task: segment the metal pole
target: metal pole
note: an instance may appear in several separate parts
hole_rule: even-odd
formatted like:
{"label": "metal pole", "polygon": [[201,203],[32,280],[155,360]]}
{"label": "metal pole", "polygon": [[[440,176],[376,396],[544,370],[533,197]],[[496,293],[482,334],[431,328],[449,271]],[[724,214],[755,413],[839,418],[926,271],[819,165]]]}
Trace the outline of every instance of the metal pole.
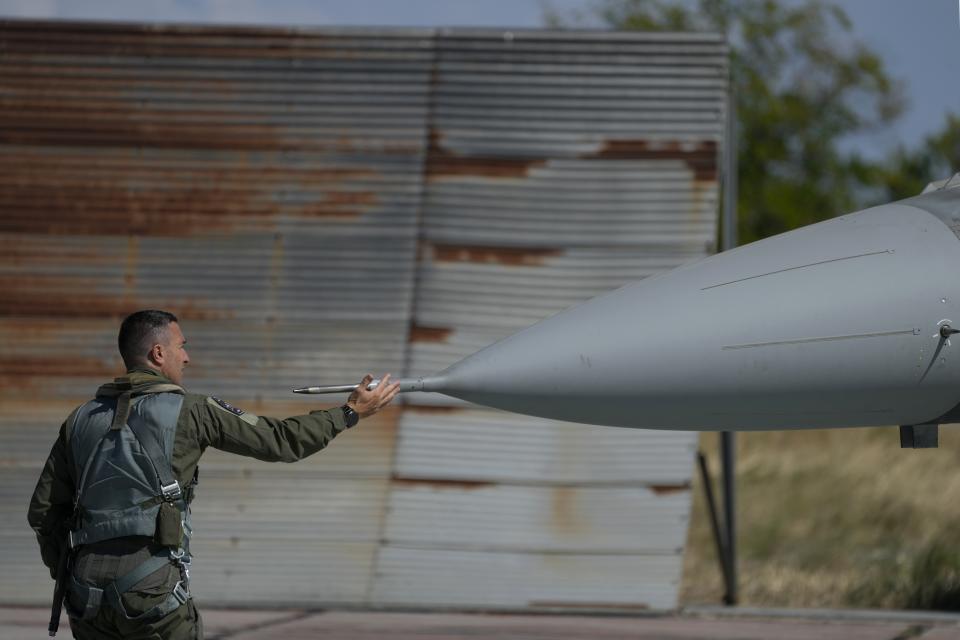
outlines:
{"label": "metal pole", "polygon": [[735,248],[738,243],[737,215],[738,177],[737,136],[735,94],[731,85],[728,95],[727,116],[725,126],[725,145],[723,163],[723,196],[721,246],[721,250],[725,251]]}
{"label": "metal pole", "polygon": [[726,530],[724,537],[726,556],[724,563],[725,593],[723,599],[725,605],[736,605],[738,601],[738,588],[736,556],[735,479],[734,473],[735,465],[735,433],[725,431],[720,434],[723,480],[724,502],[724,522]]}
{"label": "metal pole", "polygon": [[[736,554],[736,539],[735,432],[723,431],[720,437],[724,502],[724,522],[726,529],[724,539],[726,543],[725,575],[726,591],[723,600],[726,605],[736,605],[738,601],[738,588]],[[722,251],[730,250],[737,246],[737,194],[738,178],[736,112],[736,102],[732,78],[728,94],[727,117],[725,136],[723,224]]]}
{"label": "metal pole", "polygon": [[709,473],[706,457],[702,451],[698,451],[698,462],[712,530],[719,564],[725,585],[729,584],[729,570],[727,548],[727,544],[723,537],[725,533],[721,526],[714,496],[712,479]]}

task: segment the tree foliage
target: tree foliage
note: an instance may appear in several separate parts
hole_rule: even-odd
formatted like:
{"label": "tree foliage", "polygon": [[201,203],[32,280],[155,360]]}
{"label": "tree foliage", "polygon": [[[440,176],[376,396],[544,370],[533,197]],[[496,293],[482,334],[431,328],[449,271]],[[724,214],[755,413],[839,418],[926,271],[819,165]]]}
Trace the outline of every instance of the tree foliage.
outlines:
{"label": "tree foliage", "polygon": [[887,162],[865,167],[866,181],[877,186],[879,192],[874,199],[878,202],[884,202],[905,198],[919,193],[931,180],[947,177],[960,170],[960,116],[951,113],[946,119],[941,130],[926,137],[922,143],[913,149],[901,147],[894,152]]}
{"label": "tree foliage", "polygon": [[[817,0],[789,4],[776,0],[691,0],[686,2],[659,0],[604,0],[594,5],[595,15],[608,27],[625,30],[707,30],[725,33],[731,47],[731,78],[738,115],[739,196],[738,205],[740,242],[748,242],[856,209],[861,193],[882,176],[875,166],[843,150],[838,143],[846,136],[861,134],[890,123],[903,109],[902,89],[887,72],[879,55],[852,37],[850,20],[840,7]],[[555,15],[547,19],[556,24],[564,22]]]}

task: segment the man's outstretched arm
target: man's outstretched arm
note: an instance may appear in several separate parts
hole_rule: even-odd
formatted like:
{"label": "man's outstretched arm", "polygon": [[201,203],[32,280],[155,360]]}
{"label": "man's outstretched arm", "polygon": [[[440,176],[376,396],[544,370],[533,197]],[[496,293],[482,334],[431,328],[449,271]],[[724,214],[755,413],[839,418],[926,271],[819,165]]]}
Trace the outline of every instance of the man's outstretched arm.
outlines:
{"label": "man's outstretched arm", "polygon": [[[342,408],[314,411],[309,414],[283,419],[256,416],[235,407],[215,397],[210,397],[196,406],[200,449],[210,446],[218,449],[267,461],[295,462],[322,449],[337,435],[348,427]],[[373,378],[367,375],[347,402],[360,418],[371,416],[395,398],[399,389],[398,383],[390,384],[388,374],[375,390],[365,389]]]}

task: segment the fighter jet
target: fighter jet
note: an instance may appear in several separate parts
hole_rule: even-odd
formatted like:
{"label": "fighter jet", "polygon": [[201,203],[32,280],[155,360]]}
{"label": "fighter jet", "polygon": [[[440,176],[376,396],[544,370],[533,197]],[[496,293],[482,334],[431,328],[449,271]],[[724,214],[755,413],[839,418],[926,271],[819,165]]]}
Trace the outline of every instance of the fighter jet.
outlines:
{"label": "fighter jet", "polygon": [[[960,336],[954,337],[960,327],[960,178],[959,174],[928,186],[921,195],[845,215],[724,252],[623,287],[559,313],[483,349],[435,375],[401,381],[401,390],[435,392],[503,410],[566,421],[623,427],[680,430],[758,430],[900,425],[902,446],[936,446],[938,423],[960,421]],[[296,388],[298,394],[349,390],[352,386]]]}

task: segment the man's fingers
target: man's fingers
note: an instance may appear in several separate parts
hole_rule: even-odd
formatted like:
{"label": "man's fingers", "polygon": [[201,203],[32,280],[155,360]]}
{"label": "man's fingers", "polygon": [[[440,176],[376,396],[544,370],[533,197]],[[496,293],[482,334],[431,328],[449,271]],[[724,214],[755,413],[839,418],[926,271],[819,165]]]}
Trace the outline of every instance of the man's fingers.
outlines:
{"label": "man's fingers", "polygon": [[399,393],[400,385],[399,383],[395,383],[389,387],[385,395],[383,402],[383,404],[386,404],[393,400]]}
{"label": "man's fingers", "polygon": [[397,395],[400,389],[400,383],[398,382],[389,383],[389,374],[384,377],[383,382],[377,389],[379,396],[377,400],[377,406],[378,410],[390,403]]}
{"label": "man's fingers", "polygon": [[373,391],[378,399],[382,399],[391,386],[390,381],[390,374],[385,374],[381,379],[376,387]]}
{"label": "man's fingers", "polygon": [[372,382],[373,378],[371,374],[366,374],[361,380],[358,384],[356,388],[351,395],[351,397],[355,397],[362,393],[367,393],[367,387],[371,381]]}
{"label": "man's fingers", "polygon": [[391,382],[391,374],[385,374],[379,381],[376,387],[372,390],[368,390],[367,386],[373,379],[372,375],[366,374],[357,389],[351,397],[357,404],[358,410],[362,416],[372,415],[393,400],[398,394],[400,390],[400,382]]}

